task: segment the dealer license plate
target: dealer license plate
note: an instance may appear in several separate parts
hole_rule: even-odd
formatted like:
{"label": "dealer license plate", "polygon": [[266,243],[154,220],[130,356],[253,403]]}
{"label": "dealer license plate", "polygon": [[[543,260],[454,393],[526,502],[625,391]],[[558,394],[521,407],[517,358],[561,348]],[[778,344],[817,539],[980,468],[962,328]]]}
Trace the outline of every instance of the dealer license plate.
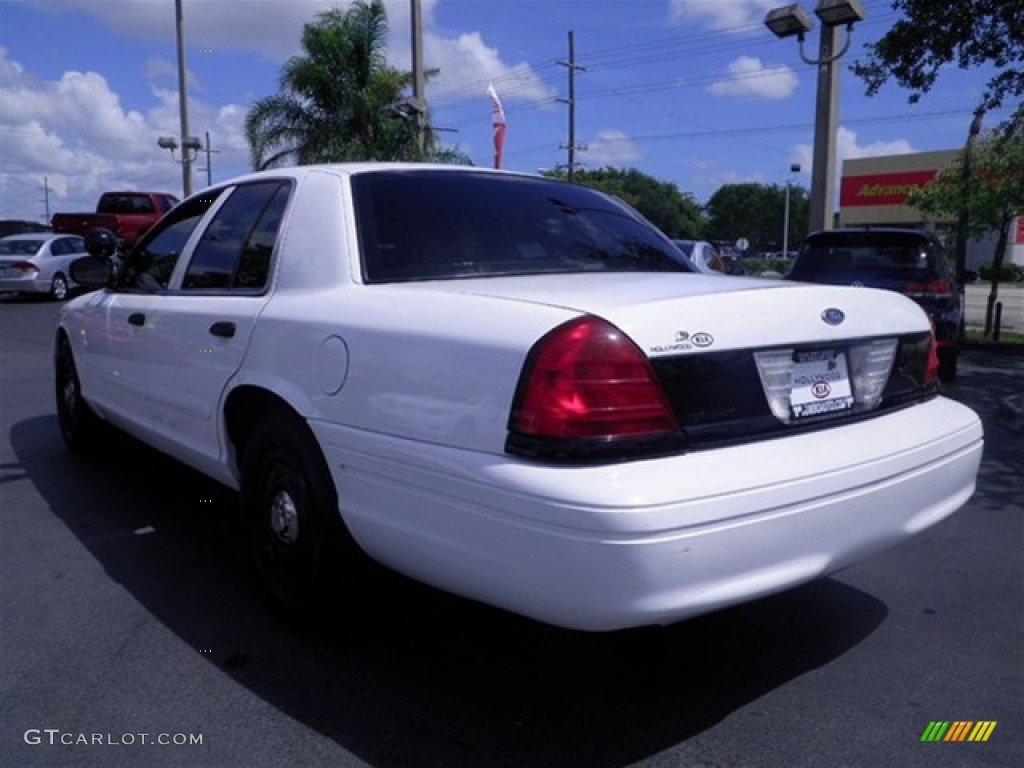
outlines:
{"label": "dealer license plate", "polygon": [[799,351],[795,355],[790,396],[790,403],[793,420],[798,420],[820,415],[844,411],[852,408],[854,401],[850,384],[846,357],[843,352],[832,350]]}

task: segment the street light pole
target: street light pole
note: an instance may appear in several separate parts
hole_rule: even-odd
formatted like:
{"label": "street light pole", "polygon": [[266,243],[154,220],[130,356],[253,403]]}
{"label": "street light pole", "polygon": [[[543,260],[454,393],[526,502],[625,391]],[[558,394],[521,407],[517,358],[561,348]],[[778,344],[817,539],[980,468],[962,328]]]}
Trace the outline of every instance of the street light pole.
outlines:
{"label": "street light pole", "polygon": [[[184,43],[182,0],[175,0],[179,94],[181,144],[183,148],[189,143],[189,125],[186,86],[186,69]],[[182,168],[182,181],[184,197],[189,197],[192,192],[192,159],[187,151],[183,151]]]}
{"label": "street light pole", "polygon": [[[779,38],[797,36],[800,56],[804,62],[818,67],[812,178],[810,197],[809,230],[830,230],[833,225],[834,213],[837,117],[838,113],[839,70],[834,65],[849,49],[852,38],[852,29],[855,23],[864,19],[866,15],[859,0],[819,0],[814,12],[822,23],[818,59],[811,59],[804,53],[805,34],[813,29],[813,22],[798,3],[773,9],[766,15],[764,24]],[[846,40],[842,48],[838,47],[840,25],[847,28]]]}
{"label": "street light pole", "polygon": [[[788,259],[789,253],[789,247],[790,201],[792,178],[788,178],[786,184],[784,214],[783,251],[783,257]],[[790,173],[797,173],[801,170],[801,165],[793,163],[790,167]]]}
{"label": "street light pole", "polygon": [[836,159],[836,142],[839,89],[839,70],[835,63],[837,57],[833,55],[839,39],[838,27],[823,25],[820,34],[813,157],[809,213],[809,231],[833,229],[834,209],[834,186]]}

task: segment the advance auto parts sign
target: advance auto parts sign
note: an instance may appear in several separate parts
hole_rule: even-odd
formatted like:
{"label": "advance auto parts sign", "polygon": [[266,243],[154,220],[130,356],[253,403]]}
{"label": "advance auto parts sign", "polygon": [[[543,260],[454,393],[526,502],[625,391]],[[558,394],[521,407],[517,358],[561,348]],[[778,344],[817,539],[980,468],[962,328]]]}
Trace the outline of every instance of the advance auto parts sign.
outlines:
{"label": "advance auto parts sign", "polygon": [[840,203],[841,207],[906,205],[910,192],[924,186],[936,178],[936,170],[892,173],[845,177],[841,180]]}

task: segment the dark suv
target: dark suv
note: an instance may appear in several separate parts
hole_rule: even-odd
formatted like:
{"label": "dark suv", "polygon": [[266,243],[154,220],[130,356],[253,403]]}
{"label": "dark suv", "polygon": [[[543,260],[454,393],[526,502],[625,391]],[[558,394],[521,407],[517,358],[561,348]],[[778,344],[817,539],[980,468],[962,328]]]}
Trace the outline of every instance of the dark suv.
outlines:
{"label": "dark suv", "polygon": [[912,229],[874,228],[870,229],[842,229],[812,233],[805,240],[786,278],[795,281],[872,287],[897,291],[916,301],[928,313],[934,324],[938,346],[940,379],[949,381],[955,378],[960,344],[964,334],[964,310],[963,281],[957,277],[943,247],[931,233]]}

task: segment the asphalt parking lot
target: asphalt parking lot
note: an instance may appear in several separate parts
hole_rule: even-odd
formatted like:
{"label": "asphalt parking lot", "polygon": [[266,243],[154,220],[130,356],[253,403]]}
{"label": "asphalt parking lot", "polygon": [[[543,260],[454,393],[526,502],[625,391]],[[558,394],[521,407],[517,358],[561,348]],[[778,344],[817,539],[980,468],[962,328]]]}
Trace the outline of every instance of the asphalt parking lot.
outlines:
{"label": "asphalt parking lot", "polygon": [[[45,302],[0,299],[0,710],[0,764],[14,766],[393,766],[397,768],[549,768],[807,766],[1024,766],[1024,436],[1006,427],[998,412],[1008,397],[1024,393],[1024,357],[979,350],[965,352],[960,377],[945,393],[975,408],[986,425],[986,444],[977,493],[962,510],[915,539],[836,575],[784,594],[667,628],[597,635],[556,630],[392,577],[375,584],[353,630],[315,634],[294,631],[269,612],[247,573],[233,531],[234,494],[127,439],[102,455],[80,459],[67,455],[57,433],[48,345],[56,306]],[[921,741],[933,721],[996,722],[985,743]]]}

